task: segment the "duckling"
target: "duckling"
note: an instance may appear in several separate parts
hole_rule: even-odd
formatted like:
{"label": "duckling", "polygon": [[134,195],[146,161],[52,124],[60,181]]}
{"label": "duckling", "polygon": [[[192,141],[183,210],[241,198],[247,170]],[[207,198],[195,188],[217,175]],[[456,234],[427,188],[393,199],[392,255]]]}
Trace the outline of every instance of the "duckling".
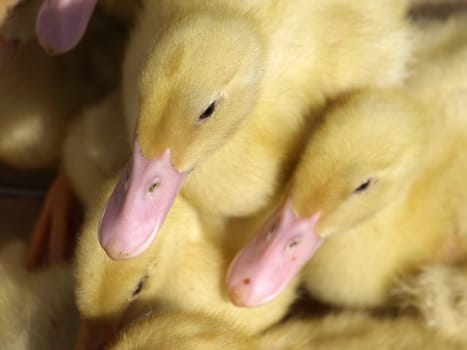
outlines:
{"label": "duckling", "polygon": [[27,272],[22,266],[21,262],[25,251],[25,242],[15,241],[2,245],[0,252],[0,273],[2,284],[0,291],[0,338],[2,342],[2,349],[21,350],[36,349],[40,350],[65,349],[71,348],[78,330],[78,314],[73,302],[72,280],[69,266],[63,265],[53,267],[49,270],[32,273]]}
{"label": "duckling", "polygon": [[220,318],[215,317],[215,315],[204,315],[200,313],[172,312],[167,312],[159,315],[151,316],[140,321],[136,322],[122,332],[113,345],[109,347],[109,350],[119,350],[142,349],[156,348],[162,350],[166,349],[195,350],[193,349],[214,350],[223,349],[227,350],[260,349],[258,345],[252,337],[247,337],[230,324],[225,322]]}
{"label": "duckling", "polygon": [[[229,271],[228,281],[230,297],[239,305],[259,305],[277,294],[311,257],[303,272],[306,287],[314,296],[331,303],[354,307],[374,307],[387,305],[398,275],[407,275],[413,270],[432,263],[455,262],[465,257],[465,238],[466,224],[462,221],[466,208],[461,183],[467,168],[462,149],[467,141],[465,129],[467,47],[459,40],[452,40],[449,49],[418,62],[413,74],[403,88],[362,93],[341,101],[324,117],[324,121],[312,135],[291,181],[285,205],[259,232],[257,237],[238,254]],[[248,277],[251,282],[247,287],[240,282]],[[274,274],[272,267],[281,268],[281,274]],[[439,88],[434,94],[431,90],[434,84]],[[466,36],[461,31],[456,36]]]}
{"label": "duckling", "polygon": [[[139,256],[129,260],[112,260],[100,247],[96,233],[100,222],[98,209],[102,209],[116,181],[107,183],[103,197],[93,209],[88,212],[92,215],[87,218],[79,239],[76,255],[76,292],[77,304],[83,321],[78,342],[78,348],[92,349],[102,345],[119,325],[140,317],[148,312],[175,311],[208,313],[233,324],[240,331],[248,335],[260,332],[281,318],[295,297],[295,281],[275,301],[265,306],[252,309],[235,307],[229,300],[223,282],[228,264],[237,250],[250,238],[249,234],[264,218],[239,219],[227,224],[223,221],[200,216],[197,211],[182,196],[178,196],[157,239]],[[139,228],[128,220],[128,228],[136,235],[140,234]],[[142,219],[147,215],[152,215],[151,209],[139,213]],[[120,180],[116,187],[125,186],[124,180]]]}
{"label": "duckling", "polygon": [[460,344],[440,336],[434,332],[419,318],[406,315],[391,317],[386,315],[377,317],[362,311],[347,311],[343,312],[335,312],[322,317],[298,319],[294,318],[283,323],[277,325],[270,329],[263,335],[259,337],[260,348],[266,350],[300,350],[304,349],[323,350],[366,350],[419,349],[435,350],[460,349],[465,349],[465,343]]}
{"label": "duckling", "polygon": [[[202,212],[224,217],[250,215],[266,207],[284,183],[303,143],[307,127],[313,120],[309,111],[318,111],[329,98],[359,87],[394,85],[404,76],[411,45],[405,19],[406,1],[371,2],[359,1],[350,3],[342,0],[312,2],[304,1],[244,1],[227,4],[223,1],[148,1],[138,19],[126,53],[123,84],[125,115],[130,135],[135,135],[133,150],[134,165],[141,170],[129,168],[129,192],[124,195],[117,193],[110,198],[106,215],[125,198],[143,198],[142,193],[155,184],[161,194],[151,198],[162,203],[146,225],[149,230],[128,248],[122,246],[126,233],[104,215],[101,227],[101,243],[111,257],[117,258],[120,251],[131,257],[151,237],[155,227],[160,227],[176,195],[183,184],[182,194]],[[153,205],[135,200],[133,206]]]}

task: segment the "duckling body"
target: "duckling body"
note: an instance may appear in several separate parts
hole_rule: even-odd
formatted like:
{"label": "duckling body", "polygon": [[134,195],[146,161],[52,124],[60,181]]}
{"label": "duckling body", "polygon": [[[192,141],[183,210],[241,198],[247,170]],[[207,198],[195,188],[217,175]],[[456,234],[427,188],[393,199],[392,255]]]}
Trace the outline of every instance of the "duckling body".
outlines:
{"label": "duckling body", "polygon": [[[225,3],[221,1],[207,2],[155,1],[145,3],[130,41],[125,60],[123,85],[125,114],[130,134],[136,136],[134,152],[151,163],[161,160],[168,151],[170,156],[167,166],[179,173],[180,181],[170,187],[171,193],[177,193],[184,178],[183,195],[202,212],[225,217],[249,215],[265,208],[278,193],[287,178],[303,144],[307,129],[315,118],[309,116],[324,106],[327,99],[360,87],[394,85],[405,75],[405,64],[410,54],[410,43],[405,17],[406,1],[381,3],[334,1],[319,2],[299,1]],[[114,228],[111,239],[101,242],[105,248],[111,240],[120,240],[125,234]],[[155,173],[151,177],[160,179],[163,187],[168,183],[162,174]],[[133,176],[130,169],[130,183],[139,183],[144,180]],[[157,222],[163,221],[165,214],[159,212]],[[119,257],[107,249],[112,258]],[[108,226],[105,217],[103,227]]]}
{"label": "duckling body", "polygon": [[[144,253],[133,259],[116,261],[109,258],[98,243],[97,230],[99,219],[99,210],[90,210],[93,214],[85,223],[77,250],[76,274],[78,307],[84,320],[82,335],[79,341],[80,345],[88,349],[90,339],[99,342],[97,333],[105,334],[109,330],[148,313],[157,314],[161,311],[201,312],[217,317],[224,322],[228,322],[247,335],[258,333],[281,318],[295,297],[294,284],[275,301],[263,308],[249,309],[235,307],[228,299],[224,285],[226,269],[235,252],[249,237],[245,232],[253,232],[246,227],[258,224],[258,219],[254,218],[249,222],[238,222],[224,226],[223,222],[200,217],[195,209],[179,195],[159,236]],[[115,182],[110,182],[98,207],[102,208]],[[223,233],[229,229],[235,232]],[[121,181],[117,186],[124,186]],[[135,235],[139,232],[135,229]]]}

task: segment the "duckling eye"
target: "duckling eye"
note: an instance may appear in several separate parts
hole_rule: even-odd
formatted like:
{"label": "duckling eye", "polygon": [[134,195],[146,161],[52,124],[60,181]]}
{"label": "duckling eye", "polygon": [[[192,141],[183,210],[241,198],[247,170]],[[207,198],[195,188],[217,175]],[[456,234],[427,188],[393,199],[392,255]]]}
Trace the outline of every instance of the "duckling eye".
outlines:
{"label": "duckling eye", "polygon": [[212,116],[215,110],[216,106],[216,101],[213,101],[208,107],[198,118],[198,123],[202,123],[203,122]]}
{"label": "duckling eye", "polygon": [[144,279],[141,279],[138,284],[134,291],[133,290],[132,294],[129,299],[130,302],[134,300],[135,300],[139,293],[143,290],[144,286]]}
{"label": "duckling eye", "polygon": [[366,190],[367,190],[372,183],[372,179],[370,178],[368,179],[353,190],[352,194],[364,192]]}

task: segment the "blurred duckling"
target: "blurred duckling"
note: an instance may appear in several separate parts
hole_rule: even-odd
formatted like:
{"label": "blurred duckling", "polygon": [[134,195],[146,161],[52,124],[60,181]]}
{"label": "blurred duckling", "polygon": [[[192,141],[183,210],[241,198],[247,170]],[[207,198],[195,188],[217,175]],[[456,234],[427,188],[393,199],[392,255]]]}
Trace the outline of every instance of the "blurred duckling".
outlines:
{"label": "blurred duckling", "polygon": [[0,290],[0,338],[2,342],[2,349],[9,350],[55,350],[71,348],[76,336],[78,328],[78,314],[73,302],[72,281],[69,265],[56,266],[46,271],[31,273],[27,272],[21,264],[25,250],[24,242],[17,241],[4,244],[0,250],[0,272],[2,283]]}
{"label": "blurred duckling", "polygon": [[[77,349],[94,349],[106,342],[120,325],[146,314],[169,310],[213,314],[236,327],[248,335],[260,332],[280,319],[284,315],[295,296],[295,282],[273,302],[263,307],[251,309],[235,307],[229,300],[225,289],[224,280],[228,264],[237,250],[250,238],[249,232],[253,232],[263,218],[255,218],[236,221],[228,225],[209,218],[200,217],[196,209],[180,196],[176,199],[174,207],[156,240],[148,247],[143,247],[144,253],[133,259],[116,261],[109,258],[99,245],[97,231],[100,222],[98,209],[102,209],[116,182],[108,183],[103,196],[96,207],[92,208],[81,233],[76,256],[76,288],[77,302],[82,318],[82,324]],[[125,224],[137,237],[141,232],[140,228],[128,219]],[[138,214],[143,221],[147,215],[152,215],[152,208],[142,208]],[[119,190],[126,185],[124,176],[117,186]]]}
{"label": "blurred duckling", "polygon": [[81,0],[71,3],[64,1],[34,0],[6,0],[0,6],[0,38],[7,42],[14,42],[18,44],[24,44],[31,41],[35,41],[37,33],[38,42],[48,53],[54,55],[63,54],[75,48],[81,40],[87,30],[96,6],[107,15],[112,17],[127,26],[131,26],[136,12],[141,6],[141,1],[137,0],[128,1],[102,0],[98,2],[94,0]]}
{"label": "blurred duckling", "polygon": [[126,232],[104,216],[101,227],[102,245],[111,257],[118,258],[118,252],[110,250],[119,243],[120,249],[131,255],[151,237],[155,227],[160,227],[177,193],[183,184],[183,195],[202,212],[228,217],[252,214],[267,206],[285,182],[303,144],[308,124],[312,122],[310,110],[318,111],[329,98],[359,87],[395,85],[404,77],[411,45],[405,17],[406,1],[371,2],[359,1],[350,3],[342,0],[312,2],[304,0],[271,2],[262,1],[226,3],[222,1],[148,1],[137,20],[126,54],[123,85],[125,114],[130,134],[135,135],[133,158],[139,157],[140,171],[130,168],[128,194],[111,196],[108,207],[120,206],[115,201],[131,198],[143,198],[150,178],[160,189],[146,204],[135,200],[134,206],[162,203],[147,225],[148,231],[130,247],[122,247]]}

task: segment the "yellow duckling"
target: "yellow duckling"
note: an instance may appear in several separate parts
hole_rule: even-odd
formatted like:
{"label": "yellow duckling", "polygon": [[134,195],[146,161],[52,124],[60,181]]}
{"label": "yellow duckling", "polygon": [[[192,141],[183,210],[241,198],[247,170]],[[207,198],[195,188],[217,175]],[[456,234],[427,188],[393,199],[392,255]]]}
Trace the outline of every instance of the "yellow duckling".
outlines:
{"label": "yellow duckling", "polygon": [[[439,262],[455,262],[466,257],[465,236],[467,224],[463,219],[467,209],[462,182],[467,170],[467,156],[461,151],[467,144],[467,126],[465,116],[467,109],[467,47],[463,41],[452,41],[453,45],[441,55],[430,55],[430,60],[420,62],[405,87],[398,90],[379,90],[360,93],[338,102],[324,118],[323,122],[311,137],[293,177],[285,206],[260,231],[258,237],[239,253],[231,267],[228,280],[231,297],[239,305],[258,305],[271,298],[313,256],[303,272],[306,288],[315,296],[327,302],[354,307],[376,307],[388,304],[397,278],[427,264]],[[246,286],[241,283],[246,277],[252,282]],[[433,93],[433,86],[440,89]],[[280,268],[280,274],[274,269]]]}
{"label": "yellow duckling", "polygon": [[[119,251],[133,257],[152,235],[155,227],[160,227],[177,193],[185,180],[182,193],[191,203],[204,212],[224,216],[250,215],[263,208],[275,197],[285,181],[302,145],[310,119],[310,110],[318,111],[329,98],[359,87],[392,85],[402,80],[411,45],[405,19],[406,1],[369,2],[365,1],[301,1],[243,1],[232,3],[221,1],[148,1],[136,24],[126,55],[123,84],[125,113],[130,133],[136,135],[133,150],[134,163],[128,168],[129,192],[111,197],[109,207],[120,198],[143,198],[145,190],[157,186],[161,195],[153,196],[152,202],[161,202],[160,208],[146,225],[147,232],[129,246],[123,246],[127,233],[103,216],[101,243],[111,257],[118,258]],[[153,204],[135,201],[134,206]]]}
{"label": "yellow duckling", "polygon": [[[106,188],[105,195],[91,211],[92,215],[85,222],[77,250],[76,261],[76,288],[77,302],[83,321],[77,348],[92,349],[103,344],[119,325],[150,312],[156,313],[160,310],[170,310],[213,314],[236,327],[248,335],[260,332],[281,318],[295,297],[295,282],[273,302],[263,307],[252,309],[235,307],[230,301],[226,292],[224,282],[227,267],[234,254],[250,237],[249,232],[253,232],[262,218],[237,221],[227,224],[200,217],[197,211],[182,197],[178,197],[157,239],[147,249],[144,253],[133,259],[116,261],[109,258],[98,243],[97,231],[99,223],[99,211],[116,183],[111,181]],[[130,219],[125,224],[136,238],[142,232]],[[152,208],[143,208],[138,214],[143,221],[147,215],[152,215]],[[117,184],[117,188],[125,185],[124,179]],[[113,208],[118,212],[122,208]]]}

